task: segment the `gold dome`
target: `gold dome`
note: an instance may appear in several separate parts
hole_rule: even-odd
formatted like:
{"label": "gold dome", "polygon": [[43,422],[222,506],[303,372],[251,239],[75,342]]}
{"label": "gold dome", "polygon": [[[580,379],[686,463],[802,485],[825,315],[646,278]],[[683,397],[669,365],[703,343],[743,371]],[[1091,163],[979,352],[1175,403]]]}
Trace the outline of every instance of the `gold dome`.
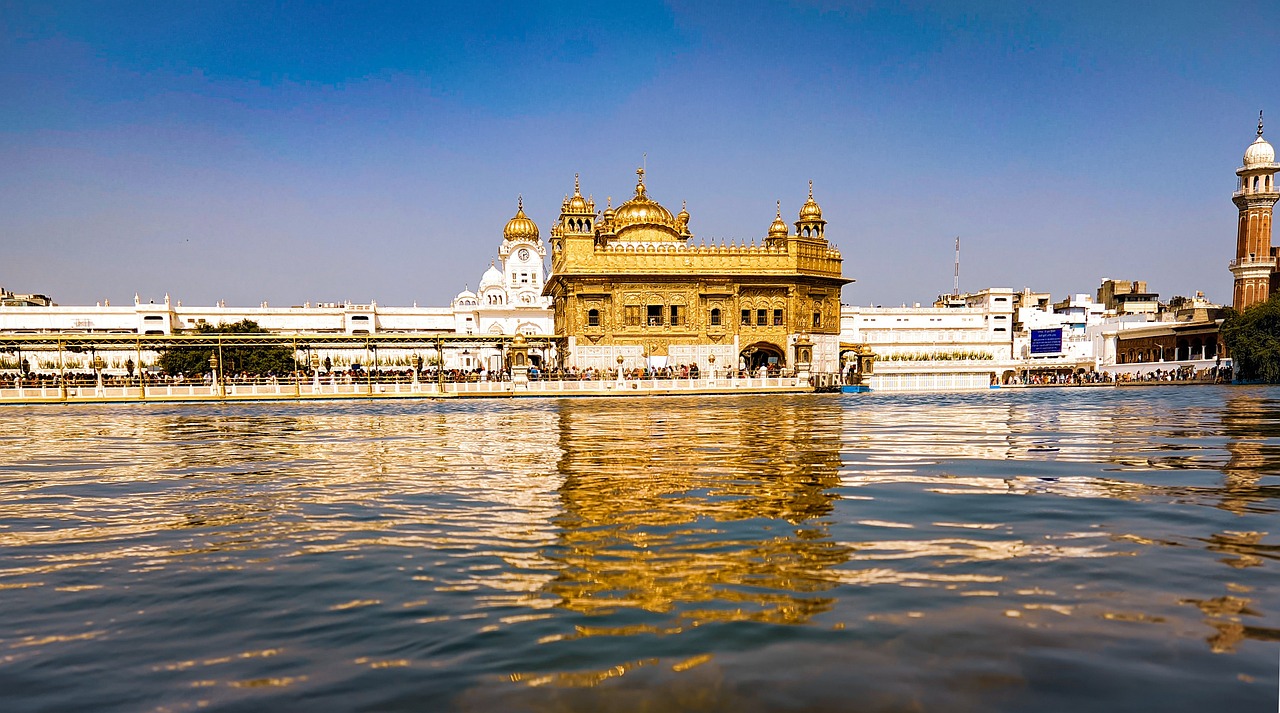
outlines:
{"label": "gold dome", "polygon": [[773,238],[785,238],[788,234],[788,225],[781,219],[780,204],[778,200],[778,204],[776,216],[768,231],[768,237]]}
{"label": "gold dome", "polygon": [[503,232],[504,240],[539,240],[539,230],[536,224],[524,214],[522,207],[522,196],[518,200],[518,209],[516,215],[508,221]]}
{"label": "gold dome", "polygon": [[807,201],[800,210],[799,217],[801,221],[813,221],[822,220],[822,210],[813,198],[813,183],[811,179],[809,182],[809,193]]}
{"label": "gold dome", "polygon": [[566,202],[564,212],[578,213],[591,212],[587,202],[580,194],[580,188],[579,175],[575,173],[575,191],[573,197]]}
{"label": "gold dome", "polygon": [[635,196],[617,208],[612,221],[612,227],[619,236],[630,228],[648,227],[678,238],[681,234],[681,227],[676,218],[663,206],[647,197],[643,180],[644,169],[637,169],[638,180]]}

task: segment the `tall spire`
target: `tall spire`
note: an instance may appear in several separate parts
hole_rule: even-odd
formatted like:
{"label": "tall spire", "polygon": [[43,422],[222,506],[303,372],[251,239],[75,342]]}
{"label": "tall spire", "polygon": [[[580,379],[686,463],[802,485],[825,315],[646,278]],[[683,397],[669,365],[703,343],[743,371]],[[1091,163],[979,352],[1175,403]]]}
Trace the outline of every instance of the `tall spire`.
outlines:
{"label": "tall spire", "polygon": [[522,194],[518,194],[518,211],[522,211]]}
{"label": "tall spire", "polygon": [[579,174],[575,172],[575,196],[580,196],[580,191]]}
{"label": "tall spire", "polygon": [[811,178],[808,183],[809,183],[809,192],[808,197],[811,202],[813,198],[813,181]]}
{"label": "tall spire", "polygon": [[1259,112],[1259,116],[1257,132],[1257,136],[1260,137],[1263,135],[1263,112],[1261,109]]}

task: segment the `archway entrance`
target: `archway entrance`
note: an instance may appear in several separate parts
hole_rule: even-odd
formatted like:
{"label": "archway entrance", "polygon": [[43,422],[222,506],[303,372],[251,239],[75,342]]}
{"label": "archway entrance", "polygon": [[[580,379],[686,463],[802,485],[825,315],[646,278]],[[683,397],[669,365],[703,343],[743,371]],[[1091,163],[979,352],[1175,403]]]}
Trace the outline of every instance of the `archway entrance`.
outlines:
{"label": "archway entrance", "polygon": [[739,366],[755,373],[762,366],[772,371],[784,368],[786,364],[786,360],[783,350],[776,345],[766,342],[757,342],[746,347],[740,353]]}

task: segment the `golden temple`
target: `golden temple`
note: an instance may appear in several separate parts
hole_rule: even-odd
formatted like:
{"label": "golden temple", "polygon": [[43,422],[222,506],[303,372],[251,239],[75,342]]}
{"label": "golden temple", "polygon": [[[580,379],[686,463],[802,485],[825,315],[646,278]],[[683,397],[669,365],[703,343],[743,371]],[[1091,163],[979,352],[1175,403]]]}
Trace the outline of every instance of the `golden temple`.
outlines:
{"label": "golden temple", "polygon": [[[839,372],[840,290],[852,280],[842,276],[842,254],[827,242],[821,208],[814,199],[812,181],[793,234],[781,217],[781,204],[764,237],[748,244],[695,244],[686,206],[676,215],[649,196],[640,168],[633,197],[614,209],[611,199],[601,214],[592,199],[583,197],[576,176],[573,196],[564,199],[558,220],[550,230],[551,272],[542,293],[553,299],[555,336],[562,363],[580,368],[610,369],[693,364],[712,371],[728,369]],[[528,218],[519,213],[507,226],[507,231],[529,232]]]}

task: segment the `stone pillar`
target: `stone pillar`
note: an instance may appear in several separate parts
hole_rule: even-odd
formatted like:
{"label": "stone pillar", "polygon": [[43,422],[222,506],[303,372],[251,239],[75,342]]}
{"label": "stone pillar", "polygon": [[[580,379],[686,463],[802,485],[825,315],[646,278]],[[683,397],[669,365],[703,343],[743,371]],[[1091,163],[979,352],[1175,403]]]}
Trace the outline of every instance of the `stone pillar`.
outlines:
{"label": "stone pillar", "polygon": [[102,371],[105,365],[101,357],[95,355],[93,359],[92,364],[95,370],[96,374],[95,397],[105,397],[105,391],[102,374]]}

